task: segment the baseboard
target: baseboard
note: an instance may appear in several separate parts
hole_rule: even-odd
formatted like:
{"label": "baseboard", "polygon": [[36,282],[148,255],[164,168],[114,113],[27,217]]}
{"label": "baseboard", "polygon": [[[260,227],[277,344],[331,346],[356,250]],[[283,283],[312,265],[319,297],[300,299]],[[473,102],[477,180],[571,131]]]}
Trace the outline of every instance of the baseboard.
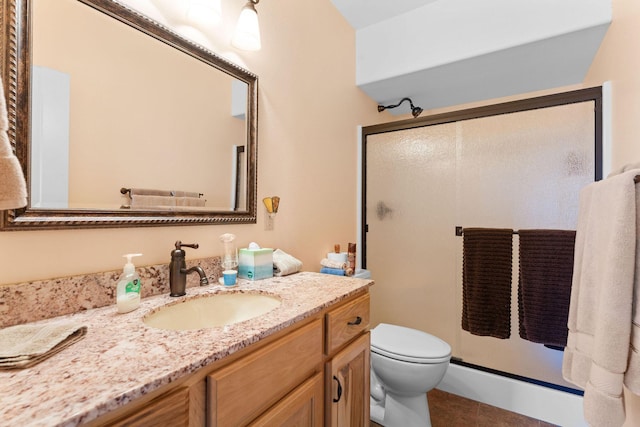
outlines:
{"label": "baseboard", "polygon": [[582,409],[583,396],[486,372],[451,363],[445,376],[437,388],[443,391],[454,394],[513,412],[565,427],[584,427],[588,426],[583,416]]}

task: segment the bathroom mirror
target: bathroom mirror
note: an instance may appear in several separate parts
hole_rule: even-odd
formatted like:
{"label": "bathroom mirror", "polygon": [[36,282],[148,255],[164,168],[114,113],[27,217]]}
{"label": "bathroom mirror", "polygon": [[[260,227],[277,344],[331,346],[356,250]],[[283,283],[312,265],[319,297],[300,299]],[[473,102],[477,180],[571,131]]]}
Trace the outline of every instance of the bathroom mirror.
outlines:
{"label": "bathroom mirror", "polygon": [[[2,73],[9,119],[9,139],[24,170],[29,192],[29,205],[25,208],[3,212],[0,227],[5,230],[207,224],[256,223],[257,151],[257,76],[184,38],[166,27],[113,0],[0,0],[2,23]],[[169,203],[156,203],[156,197],[131,199],[137,188],[169,195]],[[179,194],[190,196],[181,204]]]}

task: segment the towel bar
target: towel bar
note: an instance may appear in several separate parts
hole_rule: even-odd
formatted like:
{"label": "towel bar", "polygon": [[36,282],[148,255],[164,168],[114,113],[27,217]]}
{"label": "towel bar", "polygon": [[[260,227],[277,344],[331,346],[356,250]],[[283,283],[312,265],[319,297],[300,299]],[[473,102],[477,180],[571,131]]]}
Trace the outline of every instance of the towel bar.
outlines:
{"label": "towel bar", "polygon": [[[129,194],[130,197],[131,193],[132,188],[126,188],[122,187],[120,190],[120,193],[124,195]],[[175,191],[173,190],[168,190],[171,192],[171,196],[175,196]],[[204,193],[198,193],[198,197],[200,198],[204,196]]]}
{"label": "towel bar", "polygon": [[[455,229],[455,235],[458,236],[462,236],[463,234],[463,227],[461,226],[456,226]],[[514,230],[512,234],[516,235],[519,234],[517,230]]]}

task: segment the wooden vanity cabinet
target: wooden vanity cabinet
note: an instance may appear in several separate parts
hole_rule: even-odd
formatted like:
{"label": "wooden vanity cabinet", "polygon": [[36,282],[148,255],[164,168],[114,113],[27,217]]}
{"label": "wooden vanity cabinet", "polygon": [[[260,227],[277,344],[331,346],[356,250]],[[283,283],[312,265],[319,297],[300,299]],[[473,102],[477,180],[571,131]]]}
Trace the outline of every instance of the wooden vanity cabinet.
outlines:
{"label": "wooden vanity cabinet", "polygon": [[342,426],[359,427],[369,425],[369,297],[368,292],[330,308],[221,360],[89,423],[93,426],[187,426],[191,427],[264,426],[292,426],[301,427]]}
{"label": "wooden vanity cabinet", "polygon": [[365,426],[369,425],[370,367],[370,355],[369,308],[370,298],[368,293],[330,311],[325,315],[326,329],[325,352],[328,357],[325,367],[325,425],[335,427],[342,427]]}

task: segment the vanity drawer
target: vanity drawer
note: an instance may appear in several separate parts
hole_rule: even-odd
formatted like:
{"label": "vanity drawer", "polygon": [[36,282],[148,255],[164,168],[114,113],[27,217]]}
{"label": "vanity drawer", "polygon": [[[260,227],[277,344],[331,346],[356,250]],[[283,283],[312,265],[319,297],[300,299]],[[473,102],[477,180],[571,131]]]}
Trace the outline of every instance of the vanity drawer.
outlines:
{"label": "vanity drawer", "polygon": [[214,427],[246,425],[314,374],[322,371],[322,327],[321,318],[292,332],[279,340],[256,351],[224,368],[214,372],[207,377],[208,425]]}
{"label": "vanity drawer", "polygon": [[326,315],[326,345],[325,354],[330,355],[337,349],[357,336],[368,328],[370,319],[370,297],[368,293],[340,307],[330,311]]}

